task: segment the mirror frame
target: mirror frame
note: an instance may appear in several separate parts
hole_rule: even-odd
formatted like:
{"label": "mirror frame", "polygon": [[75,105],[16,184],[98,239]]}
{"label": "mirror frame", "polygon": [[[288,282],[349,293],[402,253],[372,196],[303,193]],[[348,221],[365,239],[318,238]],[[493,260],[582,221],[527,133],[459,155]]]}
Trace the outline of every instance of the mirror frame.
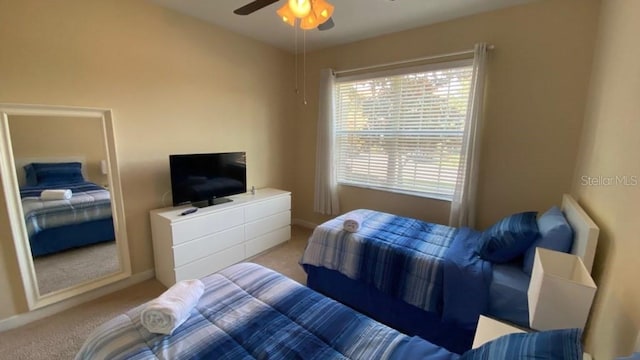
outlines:
{"label": "mirror frame", "polygon": [[[123,200],[116,151],[115,132],[112,113],[109,109],[40,105],[0,103],[0,168],[4,190],[9,221],[16,252],[20,273],[29,310],[37,309],[90,291],[127,278],[131,276],[131,267],[125,221]],[[101,120],[107,153],[108,177],[112,202],[112,213],[120,266],[120,271],[96,279],[43,295],[39,291],[26,228],[24,221],[21,201],[14,159],[9,126],[9,117],[17,115],[57,117],[81,117]]]}

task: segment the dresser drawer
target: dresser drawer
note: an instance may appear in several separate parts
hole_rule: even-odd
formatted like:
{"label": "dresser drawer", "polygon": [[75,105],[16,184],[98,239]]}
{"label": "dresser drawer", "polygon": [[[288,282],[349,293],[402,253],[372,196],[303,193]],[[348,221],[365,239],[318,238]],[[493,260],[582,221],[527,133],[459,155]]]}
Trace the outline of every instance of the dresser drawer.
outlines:
{"label": "dresser drawer", "polygon": [[263,218],[245,225],[245,239],[248,240],[252,239],[288,225],[290,225],[290,211],[286,211],[281,213]]}
{"label": "dresser drawer", "polygon": [[241,244],[222,251],[175,269],[176,281],[200,278],[213,273],[226,267],[241,261],[245,258],[245,244]]}
{"label": "dresser drawer", "polygon": [[245,221],[250,222],[291,209],[291,196],[282,196],[277,198],[259,202],[259,203],[248,205],[245,212]]}
{"label": "dresser drawer", "polygon": [[173,243],[175,245],[198,238],[243,224],[244,222],[244,208],[238,208],[224,211],[219,211],[176,223],[172,225]]}
{"label": "dresser drawer", "polygon": [[245,251],[246,249],[246,256],[249,257],[256,255],[275,246],[288,240],[291,238],[291,233],[290,226],[284,227],[255,238],[251,240],[247,241]]}
{"label": "dresser drawer", "polygon": [[203,237],[180,244],[174,247],[174,259],[175,267],[179,267],[185,264],[239,244],[244,243],[244,229],[242,225],[214,234],[210,234]]}

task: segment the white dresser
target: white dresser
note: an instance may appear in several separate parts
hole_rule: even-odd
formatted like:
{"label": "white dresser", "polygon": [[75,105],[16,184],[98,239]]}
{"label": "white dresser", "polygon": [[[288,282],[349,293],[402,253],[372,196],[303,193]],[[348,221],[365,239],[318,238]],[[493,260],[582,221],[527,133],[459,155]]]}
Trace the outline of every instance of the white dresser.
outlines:
{"label": "white dresser", "polygon": [[233,202],[201,208],[197,212],[182,216],[182,212],[190,207],[174,207],[157,209],[150,212],[156,279],[168,287],[183,279],[199,278],[246,259],[290,239],[291,207],[291,192],[266,188],[256,190],[255,194],[248,193],[229,197]]}

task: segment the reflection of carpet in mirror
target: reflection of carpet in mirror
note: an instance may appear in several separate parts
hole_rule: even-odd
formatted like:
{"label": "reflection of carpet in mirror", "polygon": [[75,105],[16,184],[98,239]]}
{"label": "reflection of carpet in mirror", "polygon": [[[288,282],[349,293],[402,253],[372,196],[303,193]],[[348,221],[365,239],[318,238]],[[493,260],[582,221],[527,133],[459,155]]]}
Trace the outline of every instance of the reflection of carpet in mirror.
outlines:
{"label": "reflection of carpet in mirror", "polygon": [[41,257],[34,259],[34,263],[40,294],[44,294],[72,286],[113,273],[119,270],[119,264],[116,245],[114,241],[79,248]]}

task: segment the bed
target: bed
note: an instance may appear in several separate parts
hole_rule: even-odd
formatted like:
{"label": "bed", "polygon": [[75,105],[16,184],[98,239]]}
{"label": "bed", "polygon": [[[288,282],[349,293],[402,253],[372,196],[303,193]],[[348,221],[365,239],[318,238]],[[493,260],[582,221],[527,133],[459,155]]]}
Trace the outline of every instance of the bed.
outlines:
{"label": "bed", "polygon": [[469,359],[484,359],[497,352],[504,354],[504,359],[525,357],[523,351],[537,355],[536,359],[554,358],[552,353],[542,355],[541,351],[547,352],[552,348],[564,355],[563,359],[580,359],[582,355],[578,329],[555,332],[523,334],[503,340],[498,339],[461,356],[418,337],[410,337],[371,319],[280,274],[253,263],[240,263],[201,279],[205,286],[204,292],[186,320],[169,335],[150,333],[141,323],[141,314],[145,307],[143,304],[102,324],[91,333],[76,356],[76,360],[125,359],[247,359],[415,359],[444,360]]}
{"label": "bed", "polygon": [[[484,233],[466,228],[457,229],[375,211],[360,209],[340,216],[316,227],[305,250],[301,263],[308,275],[307,282],[308,286],[404,333],[420,336],[457,353],[462,353],[471,347],[479,315],[484,314],[522,326],[528,327],[527,290],[531,274],[524,271],[523,258],[532,263],[532,258],[518,255],[513,261],[491,262],[477,256],[478,244]],[[564,195],[560,212],[570,230],[572,242],[564,251],[569,251],[581,257],[589,272],[593,263],[598,234],[598,228],[572,197]],[[362,220],[363,227],[355,233],[344,231],[344,220],[355,217]],[[520,252],[534,252],[538,240]]]}
{"label": "bed", "polygon": [[[82,171],[82,162],[69,162],[39,163],[35,162],[24,165],[25,175],[24,180],[20,183],[20,193],[25,224],[29,239],[32,256],[37,257],[51,254],[75,248],[108,241],[114,241],[115,237],[110,197],[110,192],[103,187],[92,182],[86,181]],[[70,199],[43,200],[41,195],[44,190],[69,190],[73,193]]]}

